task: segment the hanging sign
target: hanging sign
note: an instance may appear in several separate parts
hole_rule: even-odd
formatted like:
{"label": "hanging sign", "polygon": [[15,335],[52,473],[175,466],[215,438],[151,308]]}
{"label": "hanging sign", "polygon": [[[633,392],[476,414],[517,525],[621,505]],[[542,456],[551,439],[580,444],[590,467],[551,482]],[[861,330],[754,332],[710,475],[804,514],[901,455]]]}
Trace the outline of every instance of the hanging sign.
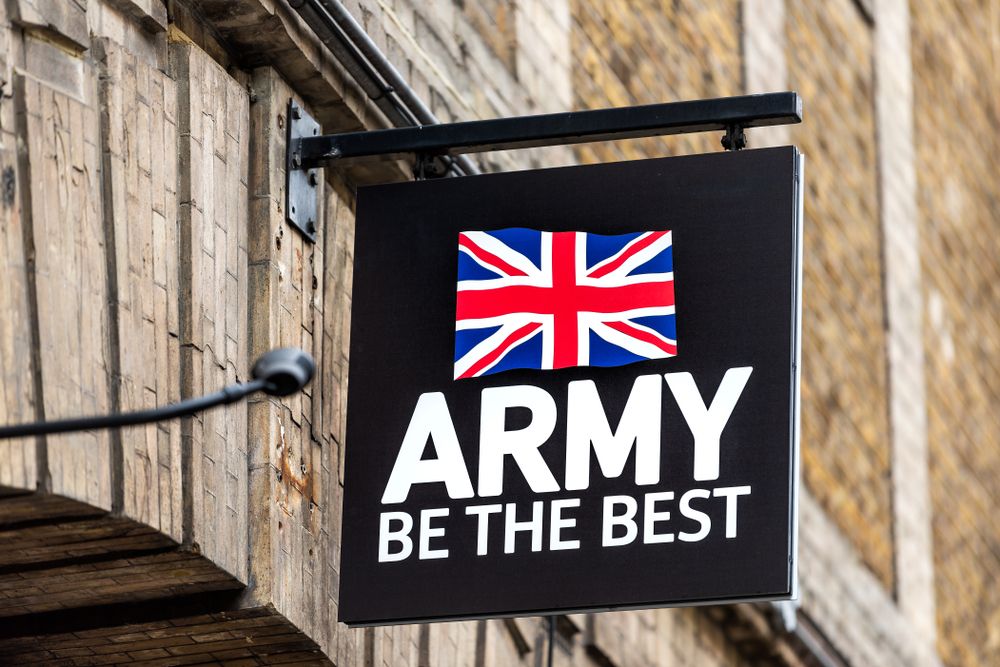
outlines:
{"label": "hanging sign", "polygon": [[798,150],[788,147],[375,186],[359,189],[353,288],[339,620],[356,625],[788,598],[794,595],[802,169]]}

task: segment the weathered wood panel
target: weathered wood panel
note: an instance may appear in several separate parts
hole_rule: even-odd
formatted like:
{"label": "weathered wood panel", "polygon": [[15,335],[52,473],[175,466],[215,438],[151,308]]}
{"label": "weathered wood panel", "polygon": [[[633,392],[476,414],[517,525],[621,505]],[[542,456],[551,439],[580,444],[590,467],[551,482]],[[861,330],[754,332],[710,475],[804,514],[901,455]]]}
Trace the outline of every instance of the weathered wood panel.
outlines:
{"label": "weathered wood panel", "polygon": [[[119,367],[116,409],[128,411],[150,408],[179,400],[180,390],[179,369],[177,179],[176,85],[166,74],[142,62],[109,40],[99,40],[94,47],[101,61],[101,95],[105,181],[105,213],[109,242],[109,269],[112,273],[113,315],[117,328],[115,344]],[[178,540],[182,538],[181,429],[177,420],[123,430],[120,435],[122,448],[121,503],[125,515],[152,526]]]}
{"label": "weathered wood panel", "polygon": [[[107,290],[103,223],[101,209],[100,152],[97,142],[100,134],[98,114],[93,105],[57,91],[21,74],[14,80],[26,160],[25,176],[30,175],[28,226],[25,243],[26,256],[34,258],[34,283],[38,322],[38,353],[43,404],[39,416],[49,419],[107,412],[109,408],[107,377],[108,369]],[[108,470],[109,438],[107,432],[83,432],[48,437],[47,458],[52,490],[103,508],[110,508],[111,498]]]}
{"label": "weathered wood panel", "polygon": [[[0,265],[5,269],[0,284],[0,362],[0,424],[18,423],[35,420],[35,412],[31,335],[26,262],[24,252],[24,230],[21,212],[21,184],[17,168],[17,157],[14,147],[17,138],[11,133],[1,133],[0,138]],[[34,488],[37,478],[35,440],[30,438],[0,442],[0,485],[22,488]],[[6,121],[11,115],[7,109],[0,107]]]}
{"label": "weathered wood panel", "polygon": [[[272,68],[262,68],[254,73],[253,89],[257,98],[252,108],[250,264],[251,357],[277,346],[299,346],[314,355],[318,367],[316,379],[302,394],[280,400],[259,397],[250,401],[252,596],[256,602],[271,604],[318,642],[337,664],[406,665],[472,665],[484,648],[479,622],[351,630],[336,621],[340,576],[339,547],[354,237],[354,195],[338,173],[328,169],[321,207],[318,243],[311,245],[284,222],[285,115],[287,102],[295,94]],[[519,655],[512,635],[500,624],[495,641],[506,655]]]}
{"label": "weathered wood panel", "polygon": [[104,560],[90,567],[72,564],[42,569],[0,574],[0,594],[5,598],[0,611],[0,619],[54,611],[127,602],[162,600],[208,591],[232,591],[240,588],[238,583],[207,560],[191,553],[174,551]]}
{"label": "weathered wood panel", "polygon": [[[245,81],[236,80],[195,45],[187,43],[171,44],[171,67],[178,84],[180,271],[180,368],[182,397],[197,396],[249,378],[247,311],[247,241],[249,96]],[[187,457],[186,493],[190,499],[185,538],[195,543],[206,556],[245,582],[248,558],[247,533],[248,502],[247,405],[242,402],[185,419],[182,426],[182,455]]]}
{"label": "weathered wood panel", "polygon": [[[279,400],[262,397],[251,401],[251,532],[253,596],[259,601],[268,601],[325,647],[335,647],[341,631],[354,635],[336,624],[336,574],[332,567],[336,558],[335,529],[338,492],[336,455],[324,421],[324,321],[325,257],[335,225],[329,223],[316,246],[303,242],[302,236],[284,224],[285,106],[293,93],[269,67],[255,72],[253,83],[256,99],[253,109],[253,150],[250,249],[251,294],[250,303],[252,357],[276,347],[300,347],[314,356],[320,369],[315,381],[301,393]],[[351,640],[348,655],[357,655],[357,641]]]}
{"label": "weathered wood panel", "polygon": [[329,667],[333,664],[324,657],[315,644],[270,608],[220,612],[63,633],[0,639],[0,664],[10,662],[55,664],[64,667],[89,667],[96,664],[197,665],[221,664],[234,665],[283,665],[287,667]]}

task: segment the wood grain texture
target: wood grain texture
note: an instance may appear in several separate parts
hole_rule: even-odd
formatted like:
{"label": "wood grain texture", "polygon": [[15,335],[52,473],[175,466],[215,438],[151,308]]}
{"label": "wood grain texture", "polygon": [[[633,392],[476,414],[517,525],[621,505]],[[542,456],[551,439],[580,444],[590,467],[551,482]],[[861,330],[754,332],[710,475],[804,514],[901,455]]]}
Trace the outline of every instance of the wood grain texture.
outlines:
{"label": "wood grain texture", "polygon": [[[284,223],[285,108],[293,93],[273,70],[265,68],[255,71],[252,84],[257,99],[252,109],[253,166],[251,179],[250,294],[251,354],[255,356],[275,347],[300,347],[315,357],[319,370],[315,380],[302,393],[279,400],[262,397],[250,401],[251,503],[252,597],[261,602],[268,601],[311,635],[334,656],[342,633],[356,638],[361,633],[336,625],[337,544],[332,538],[336,531],[339,491],[337,453],[323,409],[330,388],[324,365],[328,352],[325,346],[324,290],[328,290],[326,255],[337,237],[337,226],[330,223],[330,207],[336,209],[337,201],[326,195],[326,213],[319,243],[311,245]],[[357,649],[357,641],[348,641],[352,655]]]}
{"label": "wood grain texture", "polygon": [[[38,355],[43,406],[38,415],[50,419],[108,412],[108,337],[106,263],[101,205],[99,122],[97,109],[20,74],[14,81],[19,97],[25,154],[30,167],[30,228],[25,247],[34,260],[34,295],[37,301]],[[109,439],[107,432],[82,432],[49,437],[46,451],[52,490],[104,508],[110,507],[111,497],[108,471]]]}
{"label": "wood grain texture", "polygon": [[[24,250],[24,230],[21,212],[21,180],[17,165],[17,157],[14,150],[3,148],[0,152],[0,251],[0,263],[4,268],[4,279],[0,281],[0,323],[0,423],[7,424],[35,420],[34,373],[31,350],[33,343],[30,320],[27,266]],[[34,488],[37,478],[35,441],[32,437],[3,442],[4,449],[0,458],[0,484],[20,488]],[[14,142],[14,136],[4,133],[2,145],[11,146]]]}
{"label": "wood grain texture", "polygon": [[198,664],[317,666],[329,667],[332,663],[323,656],[316,645],[270,608],[251,609],[203,614],[89,630],[14,638],[0,641],[0,663],[10,660],[81,667],[99,664],[130,664],[163,665]]}
{"label": "wood grain texture", "polygon": [[[249,97],[245,82],[235,79],[195,45],[187,43],[171,44],[171,70],[178,82],[179,187],[180,262],[180,337],[181,397],[202,395],[249,378],[247,299],[248,269],[247,258]],[[248,486],[247,405],[241,402],[182,420],[182,456],[187,456],[187,476],[182,468],[189,519],[185,536],[207,556],[245,583],[247,575]]]}
{"label": "wood grain texture", "polygon": [[[176,85],[166,74],[143,63],[110,41],[100,39],[95,48],[101,59],[101,95],[105,181],[105,218],[109,243],[109,270],[112,274],[112,318],[116,323],[116,409],[126,411],[146,409],[177,401],[180,396],[178,278]],[[179,541],[182,535],[180,423],[171,421],[127,429],[120,433],[122,453],[121,497],[123,514],[155,527]]]}

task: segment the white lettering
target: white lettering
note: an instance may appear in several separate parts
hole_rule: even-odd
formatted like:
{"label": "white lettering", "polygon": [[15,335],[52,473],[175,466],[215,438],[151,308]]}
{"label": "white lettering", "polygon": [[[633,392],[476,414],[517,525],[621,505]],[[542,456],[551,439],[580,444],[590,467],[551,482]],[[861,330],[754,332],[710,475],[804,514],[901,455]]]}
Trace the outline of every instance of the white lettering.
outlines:
{"label": "white lettering", "polygon": [[615,433],[612,432],[595,384],[592,380],[569,382],[568,389],[565,489],[578,490],[589,488],[590,470],[590,443],[605,478],[617,478],[622,474],[634,443],[636,451],[635,478],[637,486],[658,483],[660,472],[660,435],[662,387],[658,374],[637,377]]}
{"label": "white lettering", "polygon": [[751,486],[739,486],[735,487],[720,487],[713,490],[714,497],[726,497],[726,523],[725,534],[726,538],[735,538],[737,535],[737,507],[738,497],[751,494]]}
{"label": "white lettering", "polygon": [[752,371],[752,367],[730,368],[726,373],[718,389],[710,407],[707,408],[691,374],[686,372],[665,374],[665,379],[694,437],[694,479],[698,481],[714,480],[719,478],[719,453],[720,437],[747,382]]}
{"label": "white lettering", "polygon": [[691,498],[699,498],[706,499],[710,497],[709,491],[702,489],[692,489],[683,494],[680,500],[680,512],[682,516],[699,522],[699,530],[695,533],[680,532],[678,535],[679,539],[684,542],[696,542],[700,541],[706,537],[710,531],[711,527],[711,521],[709,515],[690,506]]}
{"label": "white lettering", "polygon": [[[450,499],[470,498],[474,495],[471,482],[443,392],[424,393],[419,397],[382,497],[382,504],[400,503],[405,501],[412,485],[420,483],[444,482]],[[423,452],[429,437],[433,443],[438,458],[422,460]]]}
{"label": "white lettering", "polygon": [[[412,554],[413,544],[409,534],[413,527],[413,518],[405,512],[385,512],[380,514],[380,522],[378,556],[379,562],[392,562],[404,560]],[[394,553],[390,553],[389,546],[391,542],[397,542],[402,545],[400,550]],[[397,531],[390,530],[392,521],[399,521],[403,526]]]}
{"label": "white lettering", "polygon": [[[481,400],[480,449],[478,487],[479,495],[483,497],[500,496],[503,490],[503,478],[504,458],[508,455],[514,459],[532,490],[536,493],[559,491],[559,486],[538,450],[550,437],[555,427],[557,415],[556,405],[552,397],[543,389],[528,385],[483,389]],[[531,421],[525,428],[513,431],[506,431],[506,414],[508,409],[517,407],[526,408],[532,413]]]}
{"label": "white lettering", "polygon": [[656,511],[655,506],[657,502],[673,500],[674,493],[669,491],[646,494],[644,498],[644,514],[643,519],[644,529],[643,542],[647,544],[670,543],[674,541],[674,533],[665,533],[659,534],[655,532],[655,523],[663,521],[668,521],[670,517],[670,511]]}
{"label": "white lettering", "polygon": [[550,541],[549,549],[552,551],[559,550],[580,549],[580,540],[566,540],[562,539],[561,533],[564,528],[572,528],[576,526],[577,522],[575,518],[563,518],[562,514],[563,508],[580,507],[580,499],[562,499],[551,502]]}
{"label": "white lettering", "polygon": [[421,510],[420,517],[419,554],[418,559],[422,560],[447,558],[449,553],[448,549],[441,549],[431,550],[429,543],[431,538],[444,536],[445,532],[443,527],[432,528],[430,524],[431,519],[437,517],[447,517],[449,514],[449,509],[445,508],[437,508]]}
{"label": "white lettering", "polygon": [[510,554],[515,552],[515,538],[517,532],[530,531],[531,535],[531,549],[534,553],[542,550],[543,511],[543,501],[534,501],[532,505],[532,519],[521,522],[516,521],[516,503],[506,503],[505,520],[505,553]]}
{"label": "white lettering", "polygon": [[[634,519],[637,512],[637,502],[631,496],[609,496],[604,498],[604,513],[602,537],[602,546],[622,546],[632,543],[637,537],[638,529]],[[625,526],[625,535],[618,537],[614,536],[614,526]],[[619,515],[615,514],[615,505],[624,505],[625,512]]]}
{"label": "white lettering", "polygon": [[483,556],[488,554],[488,527],[489,515],[500,512],[504,508],[499,504],[489,504],[487,505],[472,506],[467,507],[465,511],[466,515],[474,515],[478,517],[477,526],[477,556]]}

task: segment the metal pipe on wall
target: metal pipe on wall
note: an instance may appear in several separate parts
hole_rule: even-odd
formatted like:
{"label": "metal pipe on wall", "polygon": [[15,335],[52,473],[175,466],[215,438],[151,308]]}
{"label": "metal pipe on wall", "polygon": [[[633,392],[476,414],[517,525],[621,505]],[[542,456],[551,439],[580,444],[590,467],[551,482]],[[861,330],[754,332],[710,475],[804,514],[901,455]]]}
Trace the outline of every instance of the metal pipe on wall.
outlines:
{"label": "metal pipe on wall", "polygon": [[[351,76],[394,126],[434,125],[440,122],[368,35],[364,29],[338,0],[288,0],[288,5],[300,15]],[[452,171],[461,175],[472,175],[480,173],[475,164],[466,156],[444,157]]]}

